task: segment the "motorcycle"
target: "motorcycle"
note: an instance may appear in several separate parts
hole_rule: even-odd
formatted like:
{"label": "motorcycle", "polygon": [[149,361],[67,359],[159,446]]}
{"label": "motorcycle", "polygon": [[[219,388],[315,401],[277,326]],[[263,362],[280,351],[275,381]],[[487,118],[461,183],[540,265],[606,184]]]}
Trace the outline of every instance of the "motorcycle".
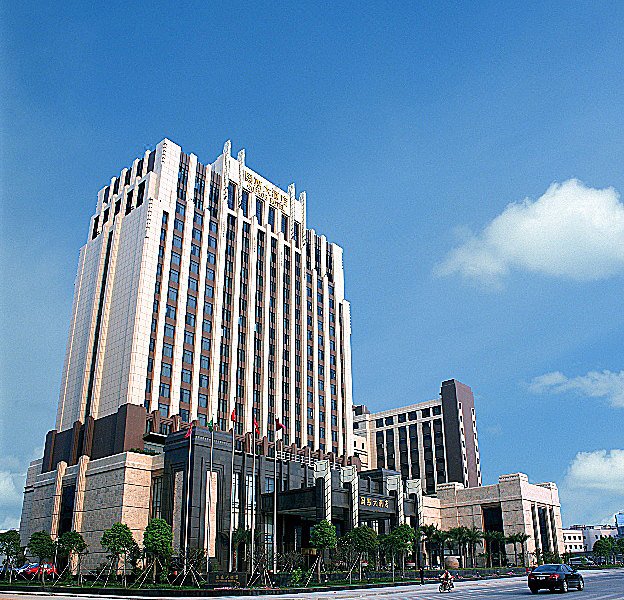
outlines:
{"label": "motorcycle", "polygon": [[450,580],[444,580],[440,583],[439,587],[439,591],[440,593],[447,592],[451,592],[454,586],[452,580],[448,579]]}

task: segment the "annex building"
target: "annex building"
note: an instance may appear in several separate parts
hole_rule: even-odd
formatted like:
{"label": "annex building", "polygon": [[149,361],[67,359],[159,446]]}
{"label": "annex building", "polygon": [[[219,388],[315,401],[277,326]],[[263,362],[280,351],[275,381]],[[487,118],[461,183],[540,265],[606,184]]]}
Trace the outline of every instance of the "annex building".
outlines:
{"label": "annex building", "polygon": [[222,570],[236,569],[231,539],[235,529],[255,529],[266,552],[304,551],[309,545],[310,527],[323,518],[330,519],[341,533],[358,524],[369,524],[381,532],[405,522],[415,525],[433,523],[444,529],[461,525],[528,534],[527,551],[564,551],[557,488],[551,483],[532,485],[523,474],[501,476],[496,485],[482,486],[474,402],[470,388],[453,379],[442,383],[440,399],[375,414],[360,405],[353,411],[350,304],[345,296],[343,250],[307,226],[305,191],[296,196],[294,183],[284,191],[247,166],[244,149],[234,159],[229,141],[214,162],[203,163],[167,139],[116,175],[99,193],[86,244],[80,251],[70,326],[55,427],[47,433],[43,458],[32,463],[27,474],[20,532],[24,545],[34,531],[46,529],[54,538],[71,529],[81,533],[89,545],[88,564],[100,564],[104,557],[99,541],[103,531],[118,521],[128,524],[139,543],[150,518],[162,517],[172,525],[176,550],[206,549]]}

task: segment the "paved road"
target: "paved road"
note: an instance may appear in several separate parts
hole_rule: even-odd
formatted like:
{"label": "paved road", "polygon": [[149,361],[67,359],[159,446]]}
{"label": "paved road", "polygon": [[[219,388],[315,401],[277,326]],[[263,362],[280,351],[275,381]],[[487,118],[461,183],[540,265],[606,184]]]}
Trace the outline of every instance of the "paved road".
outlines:
{"label": "paved road", "polygon": [[[305,598],[366,599],[390,600],[397,599],[443,599],[456,600],[465,599],[474,600],[484,598],[488,600],[535,597],[558,597],[543,591],[537,596],[532,596],[527,587],[525,578],[504,579],[476,582],[459,582],[451,594],[440,594],[437,590],[437,586],[406,586],[390,588],[363,590],[350,590],[309,594],[266,596],[230,596],[226,598],[256,598],[261,597],[288,600],[304,600]],[[584,572],[586,586],[584,592],[571,591],[571,600],[578,594],[578,600],[624,600],[624,570],[607,570]],[[21,600],[49,595],[40,593],[23,594],[0,592],[0,600]],[[78,596],[59,594],[54,594],[55,600],[73,600]],[[97,598],[101,600],[107,600],[106,595],[89,596],[85,594],[82,598]],[[190,598],[187,600],[197,600],[197,598]]]}

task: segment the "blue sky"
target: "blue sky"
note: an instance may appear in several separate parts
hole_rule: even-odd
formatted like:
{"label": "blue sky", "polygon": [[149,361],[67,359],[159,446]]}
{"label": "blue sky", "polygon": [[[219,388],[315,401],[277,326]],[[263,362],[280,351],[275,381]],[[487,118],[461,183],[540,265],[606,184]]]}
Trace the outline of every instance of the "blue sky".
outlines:
{"label": "blue sky", "polygon": [[624,207],[618,195],[624,190],[624,83],[621,69],[624,5],[616,3],[434,3],[266,3],[108,4],[104,7],[70,2],[33,5],[3,4],[2,37],[1,307],[0,527],[16,525],[26,463],[40,454],[46,430],[53,428],[79,248],[85,241],[98,189],[145,150],[167,136],[205,161],[214,160],[229,137],[235,152],[246,147],[248,164],[284,189],[291,181],[308,194],[308,223],[345,248],[347,294],[352,303],[354,400],[377,410],[436,397],[441,380],[454,377],[474,388],[485,483],[495,482],[499,474],[523,471],[534,481],[554,480],[559,483],[565,523],[603,520],[624,507],[624,402],[622,285],[624,281]]}

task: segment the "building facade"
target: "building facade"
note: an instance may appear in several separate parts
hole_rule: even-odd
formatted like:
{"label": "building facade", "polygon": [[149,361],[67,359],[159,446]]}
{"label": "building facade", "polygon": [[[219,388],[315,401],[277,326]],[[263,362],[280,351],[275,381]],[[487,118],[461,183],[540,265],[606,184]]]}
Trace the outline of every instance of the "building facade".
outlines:
{"label": "building facade", "polygon": [[204,164],[169,140],[164,141],[124,170],[99,192],[96,213],[92,216],[87,244],[81,249],[56,425],[47,437],[42,470],[51,470],[61,460],[72,466],[83,455],[98,458],[143,446],[144,431],[165,435],[192,421],[213,422],[222,430],[229,429],[233,410],[235,432],[241,436],[257,423],[261,434],[273,439],[276,418],[286,426],[285,442],[341,456],[350,453],[352,445],[350,306],[345,298],[342,249],[306,226],[306,192],[296,197],[294,183],[285,192],[247,167],[243,150],[233,159],[229,141],[215,162]]}
{"label": "building facade", "polygon": [[[172,524],[175,552],[202,549],[213,557],[215,571],[246,570],[250,564],[243,564],[243,552],[232,552],[233,532],[240,528],[259,532],[256,560],[265,560],[271,570],[273,552],[283,556],[293,552],[306,553],[310,546],[310,528],[324,518],[332,521],[340,537],[354,526],[367,524],[383,534],[405,522],[413,526],[433,524],[444,530],[459,526],[474,527],[483,531],[499,531],[507,535],[523,532],[529,536],[524,548],[527,564],[535,562],[535,552],[563,552],[563,540],[557,487],[553,484],[530,484],[525,474],[501,475],[497,484],[466,489],[461,483],[439,484],[436,495],[423,494],[421,479],[404,479],[399,472],[385,469],[361,469],[357,460],[339,462],[318,450],[272,443],[265,437],[255,440],[256,457],[253,453],[254,437],[248,433],[241,441],[227,433],[195,427],[188,438],[182,430],[168,435],[162,452],[152,456],[132,451],[93,460],[84,455],[73,467],[61,461],[53,472],[41,473],[41,461],[34,462],[28,472],[21,533],[25,540],[34,532],[43,529],[56,533],[72,529],[81,533],[90,547],[82,565],[87,569],[106,562],[106,553],[99,544],[103,531],[119,520],[129,526],[139,544],[150,518],[160,517]],[[515,555],[510,544],[505,549],[509,558]]]}
{"label": "building facade", "polygon": [[450,482],[462,483],[466,487],[475,487],[481,485],[481,471],[473,393],[469,387],[453,379],[442,383],[439,398],[403,407],[372,413],[364,405],[354,406],[354,441],[353,452],[363,464],[371,468],[382,468],[399,471],[404,479],[422,479],[424,492],[432,495],[440,484]]}
{"label": "building facade", "polygon": [[579,552],[592,553],[595,541],[608,537],[618,537],[618,528],[613,525],[606,524],[604,525],[572,525],[566,532],[568,536],[582,537],[582,549],[574,551]]}
{"label": "building facade", "polygon": [[584,542],[583,531],[579,529],[563,529],[564,550],[566,554],[581,554],[586,552],[586,548]]}

